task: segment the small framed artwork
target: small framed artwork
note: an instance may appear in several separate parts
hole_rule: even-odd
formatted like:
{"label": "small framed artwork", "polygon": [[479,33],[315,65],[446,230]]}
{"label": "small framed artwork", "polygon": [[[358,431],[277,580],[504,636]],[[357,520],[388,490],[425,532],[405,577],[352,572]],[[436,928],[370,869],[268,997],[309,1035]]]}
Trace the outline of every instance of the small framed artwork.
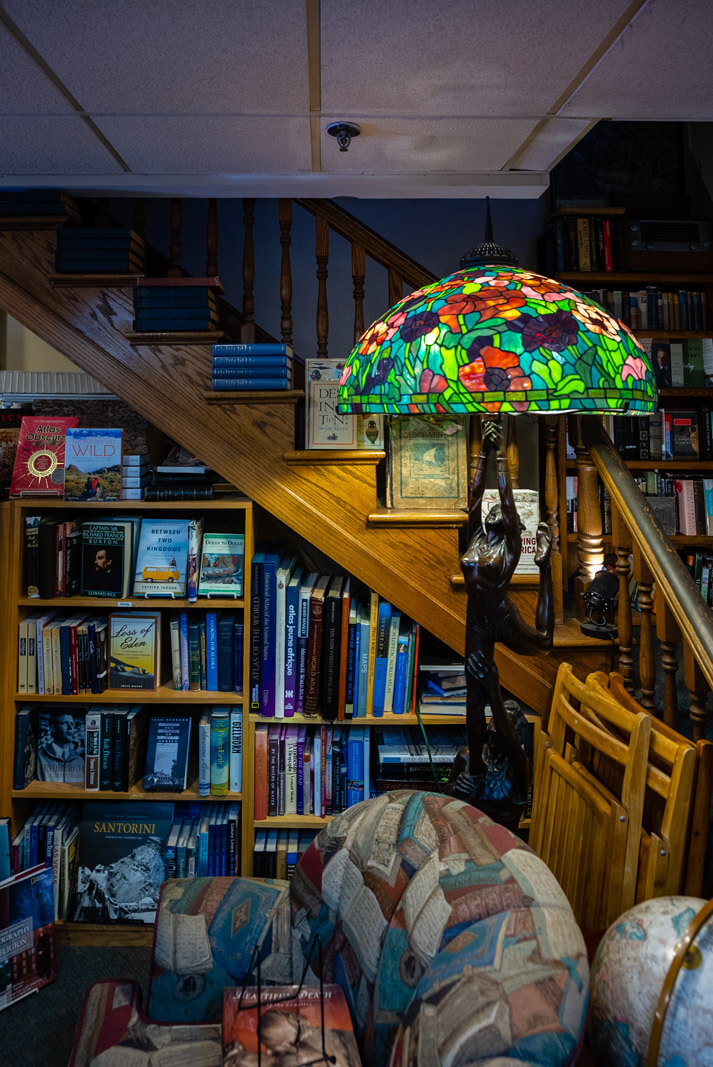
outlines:
{"label": "small framed artwork", "polygon": [[467,416],[395,416],[388,420],[387,505],[394,509],[454,509],[467,507],[468,482]]}

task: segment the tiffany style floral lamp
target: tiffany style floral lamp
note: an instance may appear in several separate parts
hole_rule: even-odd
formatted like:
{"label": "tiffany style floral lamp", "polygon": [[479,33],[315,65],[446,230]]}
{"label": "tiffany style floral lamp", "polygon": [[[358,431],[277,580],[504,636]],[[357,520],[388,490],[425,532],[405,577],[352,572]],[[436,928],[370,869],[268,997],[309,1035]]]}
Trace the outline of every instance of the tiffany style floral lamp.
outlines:
{"label": "tiffany style floral lamp", "polygon": [[[536,561],[541,572],[535,628],[525,623],[506,591],[521,552],[520,527],[509,478],[502,433],[496,419],[501,414],[575,412],[645,415],[655,410],[657,393],[650,358],[628,328],[584,295],[556,281],[520,268],[512,252],[492,242],[489,211],[485,242],[462,258],[461,270],[402,299],[364,333],[345,364],[339,388],[340,410],[354,413],[417,414],[483,414],[483,445],[474,471],[468,508],[468,547],[461,561],[467,595],[465,662],[467,687],[466,730],[468,745],[455,767],[447,789],[506,824],[516,826],[527,798],[528,768],[518,735],[522,726],[505,708],[493,658],[497,640],[519,653],[534,653],[551,648],[554,625],[550,563],[551,533],[545,523],[538,528]],[[483,518],[481,512],[489,456],[496,453],[500,503]],[[486,731],[485,705],[492,707],[492,726]]]}

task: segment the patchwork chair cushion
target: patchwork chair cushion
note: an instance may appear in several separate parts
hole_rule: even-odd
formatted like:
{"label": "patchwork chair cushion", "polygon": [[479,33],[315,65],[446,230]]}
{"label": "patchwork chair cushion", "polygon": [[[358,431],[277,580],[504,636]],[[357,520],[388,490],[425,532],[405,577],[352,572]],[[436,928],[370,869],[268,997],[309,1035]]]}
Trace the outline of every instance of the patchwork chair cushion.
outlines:
{"label": "patchwork chair cushion", "polygon": [[[291,882],[293,980],[298,981],[316,935],[320,940],[325,982],[338,982],[346,991],[364,1063],[403,1064],[494,1064],[501,1058],[546,1065],[574,1063],[584,1030],[588,992],[588,970],[585,944],[565,896],[548,868],[519,838],[464,802],[439,794],[404,790],[373,798],[351,808],[326,825],[304,855]],[[308,975],[316,982],[319,964],[313,952]]]}
{"label": "patchwork chair cushion", "polygon": [[223,987],[241,984],[246,975],[254,976],[253,946],[260,946],[261,976],[265,981],[287,982],[291,981],[289,882],[268,879],[216,876],[168,880],[162,886],[155,925],[147,1010],[151,1019],[163,1022],[195,1023],[221,1019]]}

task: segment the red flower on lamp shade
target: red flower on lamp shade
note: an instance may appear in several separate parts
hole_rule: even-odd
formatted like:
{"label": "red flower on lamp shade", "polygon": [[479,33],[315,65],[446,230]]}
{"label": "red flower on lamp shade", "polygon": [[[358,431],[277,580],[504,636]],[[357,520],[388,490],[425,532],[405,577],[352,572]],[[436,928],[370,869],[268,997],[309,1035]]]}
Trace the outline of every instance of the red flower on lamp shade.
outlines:
{"label": "red flower on lamp shade", "polygon": [[[458,373],[461,384],[471,393],[482,392],[499,392],[528,390],[532,388],[531,379],[526,376],[515,353],[491,346],[485,346],[480,349],[479,354],[472,362],[461,367]],[[498,410],[499,403],[484,405],[489,410]],[[521,402],[525,411],[528,406],[526,402]],[[519,403],[513,406],[519,407]]]}

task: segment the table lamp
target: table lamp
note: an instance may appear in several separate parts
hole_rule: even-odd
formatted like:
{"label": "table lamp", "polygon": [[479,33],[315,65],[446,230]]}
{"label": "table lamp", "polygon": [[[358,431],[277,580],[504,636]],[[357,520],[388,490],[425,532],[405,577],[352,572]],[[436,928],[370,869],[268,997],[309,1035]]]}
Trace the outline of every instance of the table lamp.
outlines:
{"label": "table lamp", "polygon": [[[642,415],[655,411],[657,392],[650,358],[629,329],[589,298],[559,282],[518,267],[515,254],[493,242],[488,203],[485,242],[462,257],[459,271],[404,297],[364,332],[345,364],[339,387],[339,410],[359,414],[416,415],[478,414],[483,416],[483,443],[473,475],[468,505],[467,548],[461,560],[467,595],[465,658],[467,747],[454,767],[447,791],[468,801],[506,825],[516,826],[527,801],[528,767],[516,725],[505,706],[494,661],[494,645],[498,640],[517,653],[533,654],[551,648],[554,622],[550,560],[552,534],[544,522],[538,527],[536,560],[540,576],[535,628],[524,622],[506,590],[521,554],[520,526],[510,480],[502,430],[496,421],[501,414],[573,412]],[[482,517],[482,501],[489,457],[496,453],[500,503]],[[486,705],[492,708],[492,724],[486,731]]]}

